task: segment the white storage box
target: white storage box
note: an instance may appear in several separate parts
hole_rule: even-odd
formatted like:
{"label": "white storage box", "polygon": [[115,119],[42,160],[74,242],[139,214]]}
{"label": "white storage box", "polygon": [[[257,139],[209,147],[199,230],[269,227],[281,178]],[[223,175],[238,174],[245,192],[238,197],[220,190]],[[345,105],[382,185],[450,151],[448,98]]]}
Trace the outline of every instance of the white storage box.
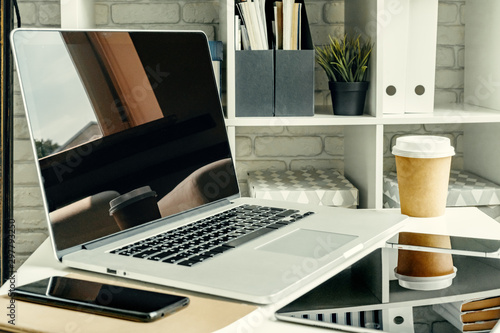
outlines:
{"label": "white storage box", "polygon": [[359,200],[358,195],[358,190],[342,175],[337,171],[333,169],[326,169],[324,170],[273,171],[256,171],[248,173],[248,184],[251,197],[266,199],[290,201],[301,203],[353,208],[356,208]]}

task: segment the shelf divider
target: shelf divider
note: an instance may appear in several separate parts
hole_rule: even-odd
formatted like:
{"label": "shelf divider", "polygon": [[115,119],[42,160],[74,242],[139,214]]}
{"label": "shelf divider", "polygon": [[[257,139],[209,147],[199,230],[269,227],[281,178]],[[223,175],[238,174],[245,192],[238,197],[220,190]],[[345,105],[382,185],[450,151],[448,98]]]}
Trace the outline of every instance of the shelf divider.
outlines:
{"label": "shelf divider", "polygon": [[383,146],[383,125],[377,125],[375,126],[346,126],[344,129],[344,174],[353,184],[358,189],[360,201],[359,208],[382,208],[382,182],[383,152],[381,151]]}

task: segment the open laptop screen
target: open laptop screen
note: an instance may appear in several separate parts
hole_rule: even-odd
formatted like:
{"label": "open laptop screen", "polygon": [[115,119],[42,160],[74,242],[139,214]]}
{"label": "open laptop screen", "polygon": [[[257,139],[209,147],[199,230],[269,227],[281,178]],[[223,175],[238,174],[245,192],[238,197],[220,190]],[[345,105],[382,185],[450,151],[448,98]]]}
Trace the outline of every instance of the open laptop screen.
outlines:
{"label": "open laptop screen", "polygon": [[25,105],[36,150],[52,232],[57,249],[62,250],[136,225],[184,211],[223,198],[235,196],[239,193],[206,37],[202,32],[193,32],[16,30],[12,37]]}

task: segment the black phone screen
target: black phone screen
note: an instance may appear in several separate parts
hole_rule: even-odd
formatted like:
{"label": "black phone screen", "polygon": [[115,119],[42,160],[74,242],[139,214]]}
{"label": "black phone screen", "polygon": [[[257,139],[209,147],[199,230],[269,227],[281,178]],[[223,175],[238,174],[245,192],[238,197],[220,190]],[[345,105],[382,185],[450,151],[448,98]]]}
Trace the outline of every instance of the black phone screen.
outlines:
{"label": "black phone screen", "polygon": [[14,298],[40,303],[86,311],[91,310],[96,313],[106,314],[127,319],[148,321],[160,318],[173,312],[188,304],[190,300],[186,297],[112,285],[64,277],[55,276],[16,288],[13,294]]}

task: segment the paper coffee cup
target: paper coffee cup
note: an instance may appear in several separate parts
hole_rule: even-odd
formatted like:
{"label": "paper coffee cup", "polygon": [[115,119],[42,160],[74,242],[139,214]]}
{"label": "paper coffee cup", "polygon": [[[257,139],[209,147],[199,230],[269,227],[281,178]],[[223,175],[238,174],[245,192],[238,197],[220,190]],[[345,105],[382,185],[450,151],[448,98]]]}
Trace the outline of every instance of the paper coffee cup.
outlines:
{"label": "paper coffee cup", "polygon": [[402,214],[408,215],[414,217],[435,217],[443,215],[445,211],[451,165],[451,158],[455,153],[449,139],[445,137],[433,136],[423,136],[406,136],[397,138],[396,143],[392,151],[396,159],[396,166],[401,209]]}
{"label": "paper coffee cup", "polygon": [[[437,136],[425,136],[406,136],[398,138],[392,152],[395,156],[400,199],[401,213],[413,217],[437,217],[445,214],[452,157],[455,153],[448,138]],[[450,285],[456,273],[451,254],[405,250],[398,250],[398,264],[395,272],[401,286],[412,289],[427,290],[441,289]],[[400,244],[450,248],[450,240],[448,236],[404,233],[400,233]]]}
{"label": "paper coffee cup", "polygon": [[[406,288],[420,290],[433,290],[446,288],[452,284],[452,281],[456,274],[456,269],[453,265],[453,260],[451,254],[430,252],[407,250],[398,250],[398,262],[395,274],[399,281],[400,285]],[[445,235],[437,235],[402,232],[399,235],[399,244],[413,245],[438,248],[451,248],[451,244],[450,237]]]}
{"label": "paper coffee cup", "polygon": [[[419,277],[439,276],[451,274],[454,272],[452,258],[450,254],[407,250],[399,250],[398,259],[397,273],[403,275]],[[451,248],[451,244],[450,237],[445,235],[436,235],[413,233],[401,232],[399,235],[399,244],[412,245],[439,248]]]}
{"label": "paper coffee cup", "polygon": [[113,216],[120,229],[123,230],[157,219],[161,217],[157,203],[156,196],[156,192],[152,191],[149,186],[144,186],[122,195],[110,201],[110,208],[109,212],[111,216]]}

